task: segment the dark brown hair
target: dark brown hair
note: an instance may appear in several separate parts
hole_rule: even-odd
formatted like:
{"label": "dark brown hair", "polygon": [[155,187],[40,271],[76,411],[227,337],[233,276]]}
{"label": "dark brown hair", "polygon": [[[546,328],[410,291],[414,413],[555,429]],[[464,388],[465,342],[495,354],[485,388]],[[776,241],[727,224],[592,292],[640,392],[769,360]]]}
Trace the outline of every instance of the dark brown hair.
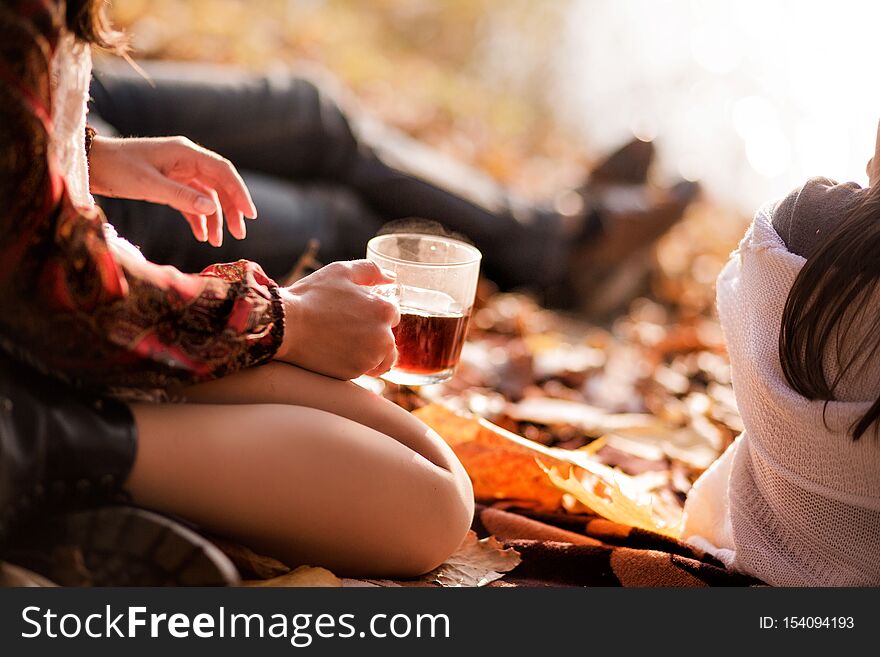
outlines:
{"label": "dark brown hair", "polygon": [[127,50],[128,42],[125,34],[114,29],[107,15],[108,0],[67,0],[65,18],[67,29],[79,39],[86,42],[121,54]]}
{"label": "dark brown hair", "polygon": [[[880,187],[868,191],[864,200],[854,207],[828,235],[820,247],[809,257],[793,283],[785,305],[779,339],[779,348],[782,370],[790,386],[807,399],[831,401],[835,400],[835,390],[845,375],[860,361],[874,357],[880,350],[880,316],[874,321],[865,321],[864,315],[880,281]],[[853,439],[859,439],[880,417],[880,381],[877,380],[878,398],[868,410],[850,429]],[[825,355],[833,353],[837,359],[837,372],[830,381],[825,367]],[[843,339],[854,342],[843,349]]]}

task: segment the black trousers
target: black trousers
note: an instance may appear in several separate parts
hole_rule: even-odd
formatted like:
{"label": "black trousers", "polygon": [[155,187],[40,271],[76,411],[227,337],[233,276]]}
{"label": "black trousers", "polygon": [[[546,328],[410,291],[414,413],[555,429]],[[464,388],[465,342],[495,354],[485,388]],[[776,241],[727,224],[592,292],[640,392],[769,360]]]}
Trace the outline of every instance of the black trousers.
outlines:
{"label": "black trousers", "polygon": [[137,449],[136,427],[130,409],[120,401],[84,392],[38,372],[30,366],[10,357],[0,348],[0,553],[13,529],[45,512],[96,505],[100,503],[119,499],[121,489],[134,463]]}
{"label": "black trousers", "polygon": [[312,237],[321,243],[318,259],[323,262],[364,257],[366,241],[386,222],[414,217],[435,221],[473,241],[482,250],[484,271],[504,287],[556,283],[564,270],[566,245],[560,234],[560,219],[553,210],[520,201],[482,173],[469,169],[390,129],[363,118],[355,124],[326,92],[310,80],[288,75],[256,76],[225,68],[204,65],[156,63],[146,65],[152,84],[121,62],[97,67],[91,89],[90,122],[101,131],[127,136],[184,135],[230,159],[239,168],[254,197],[260,219],[248,225],[248,237],[242,243],[228,237],[219,249],[195,242],[182,218],[169,208],[133,201],[98,199],[108,217],[121,234],[140,246],[149,259],[193,272],[213,262],[246,258],[260,263],[272,277],[288,273]]}

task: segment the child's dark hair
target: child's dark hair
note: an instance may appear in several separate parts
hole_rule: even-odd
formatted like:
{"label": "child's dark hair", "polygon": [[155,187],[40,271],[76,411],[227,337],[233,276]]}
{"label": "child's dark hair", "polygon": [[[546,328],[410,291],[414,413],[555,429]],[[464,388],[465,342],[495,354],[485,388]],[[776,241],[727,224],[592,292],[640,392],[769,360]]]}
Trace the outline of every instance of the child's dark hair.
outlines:
{"label": "child's dark hair", "polygon": [[107,15],[107,0],[67,0],[65,11],[65,20],[68,31],[75,35],[79,40],[120,53],[124,52],[127,48],[127,42],[125,34],[113,28]]}
{"label": "child's dark hair", "polygon": [[[876,188],[868,191],[865,198],[832,230],[819,248],[809,257],[793,283],[784,308],[779,340],[779,348],[782,370],[790,386],[807,399],[831,401],[835,400],[835,389],[859,359],[875,356],[880,348],[880,321],[863,321],[872,296],[880,289],[880,193]],[[853,439],[857,441],[880,417],[880,381],[877,381],[878,397],[866,413],[850,428]],[[838,359],[836,375],[830,381],[825,370],[825,356],[833,352]],[[850,355],[845,358],[841,346],[841,339],[859,340],[855,349],[847,349]],[[856,320],[861,320],[856,334],[852,329]]]}

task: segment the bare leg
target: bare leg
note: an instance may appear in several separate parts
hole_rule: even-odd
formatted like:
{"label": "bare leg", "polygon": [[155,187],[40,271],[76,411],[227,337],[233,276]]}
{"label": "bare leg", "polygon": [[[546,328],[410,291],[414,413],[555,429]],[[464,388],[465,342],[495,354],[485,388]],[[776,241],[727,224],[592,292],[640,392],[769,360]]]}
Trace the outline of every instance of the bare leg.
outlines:
{"label": "bare leg", "polygon": [[242,371],[231,376],[188,388],[182,392],[188,402],[214,404],[253,404],[266,403],[303,406],[323,410],[355,421],[393,438],[423,456],[436,465],[454,474],[469,486],[469,480],[456,456],[439,435],[402,408],[353,383],[331,378],[279,362],[274,362],[263,366]]}
{"label": "bare leg", "polygon": [[[403,410],[355,386],[283,365],[270,365],[188,390],[192,404],[133,406],[140,437],[139,453],[128,486],[138,503],[182,515],[210,529],[236,537],[291,564],[325,565],[342,575],[405,576],[426,572],[444,560],[460,543],[470,523],[474,505],[470,483],[454,455],[438,436]],[[360,413],[363,424],[347,417]],[[307,408],[309,400],[324,408]]]}

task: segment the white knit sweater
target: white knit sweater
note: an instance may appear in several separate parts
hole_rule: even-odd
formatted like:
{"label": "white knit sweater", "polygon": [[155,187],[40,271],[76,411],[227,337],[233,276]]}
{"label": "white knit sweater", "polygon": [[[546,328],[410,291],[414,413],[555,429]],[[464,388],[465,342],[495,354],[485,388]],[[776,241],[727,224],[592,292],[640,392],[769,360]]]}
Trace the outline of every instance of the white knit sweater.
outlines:
{"label": "white knit sweater", "polygon": [[[88,44],[79,41],[70,33],[63,31],[52,61],[51,83],[52,87],[52,117],[53,129],[49,145],[50,153],[63,176],[68,193],[75,206],[82,208],[91,208],[95,202],[90,192],[88,164],[85,148],[85,130],[92,66],[91,52]],[[144,260],[143,255],[135,246],[117,235],[112,225],[104,222],[104,234],[117,259]]]}
{"label": "white knit sweater", "polygon": [[49,146],[51,155],[59,166],[72,201],[78,207],[90,207],[95,203],[90,193],[85,145],[85,130],[89,85],[92,67],[89,44],[77,42],[73,35],[65,32],[61,37],[52,62],[52,115],[53,131]]}
{"label": "white knit sweater", "polygon": [[[773,205],[759,210],[750,228],[719,277],[717,287],[718,310],[730,353],[734,389],[746,431],[696,483],[686,501],[683,538],[715,555],[731,567],[775,585],[801,586],[880,585],[880,437],[869,431],[857,442],[847,434],[854,421],[863,415],[880,393],[880,363],[875,355],[842,386],[841,402],[808,401],[788,386],[781,369],[778,347],[781,318],[788,293],[805,259],[788,251],[772,224]],[[825,354],[826,371],[834,374],[836,360],[833,354]],[[876,321],[873,313],[866,321]]]}

